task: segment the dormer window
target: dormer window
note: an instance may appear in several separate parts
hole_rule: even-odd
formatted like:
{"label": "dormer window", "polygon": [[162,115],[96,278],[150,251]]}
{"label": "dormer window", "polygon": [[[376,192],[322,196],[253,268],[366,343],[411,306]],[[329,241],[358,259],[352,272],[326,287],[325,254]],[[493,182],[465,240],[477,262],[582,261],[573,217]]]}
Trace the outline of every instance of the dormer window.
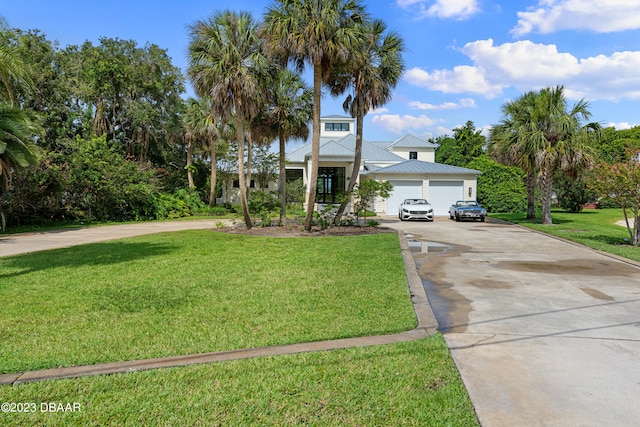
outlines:
{"label": "dormer window", "polygon": [[409,151],[409,159],[412,160],[416,160],[418,159],[418,155],[417,151]]}
{"label": "dormer window", "polygon": [[325,123],[325,131],[343,131],[349,132],[349,123]]}

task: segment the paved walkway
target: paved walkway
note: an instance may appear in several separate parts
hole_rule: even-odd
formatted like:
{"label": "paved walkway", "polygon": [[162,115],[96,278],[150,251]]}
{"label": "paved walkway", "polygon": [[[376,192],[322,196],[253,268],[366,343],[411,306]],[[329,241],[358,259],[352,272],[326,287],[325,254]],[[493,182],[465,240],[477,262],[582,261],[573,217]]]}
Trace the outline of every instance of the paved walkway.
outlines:
{"label": "paved walkway", "polygon": [[[141,370],[171,367],[249,358],[367,346],[387,344],[420,339],[437,332],[437,324],[415,266],[411,252],[403,233],[399,232],[404,261],[415,311],[418,319],[418,325],[414,330],[390,335],[363,337],[267,347],[160,358],[41,370],[8,374],[0,374],[0,385],[7,385],[44,380],[130,372]],[[27,253],[47,249],[67,247],[80,244],[104,241],[159,232],[193,229],[210,229],[216,227],[213,221],[179,221],[135,224],[115,226],[92,227],[8,236],[0,238],[0,257]]]}

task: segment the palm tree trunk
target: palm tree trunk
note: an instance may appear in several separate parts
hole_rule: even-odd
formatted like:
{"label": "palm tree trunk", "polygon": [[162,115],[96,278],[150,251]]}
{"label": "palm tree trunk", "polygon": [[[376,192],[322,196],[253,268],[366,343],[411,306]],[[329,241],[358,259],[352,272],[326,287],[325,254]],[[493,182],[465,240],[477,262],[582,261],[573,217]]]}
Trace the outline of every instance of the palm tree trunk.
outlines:
{"label": "palm tree trunk", "polygon": [[[239,185],[239,195],[241,207],[243,213],[245,224],[248,230],[252,227],[252,223],[248,209],[247,196],[245,189],[246,184],[244,158],[244,124],[242,119],[237,115],[236,134],[238,149],[238,163]],[[236,108],[236,111],[241,111],[241,108]]]}
{"label": "palm tree trunk", "polygon": [[315,205],[315,201],[317,188],[317,180],[319,160],[320,117],[321,113],[320,103],[321,99],[321,63],[314,63],[314,97],[313,120],[312,140],[311,169],[309,172],[308,185],[309,191],[307,205],[307,210],[304,227],[306,231],[310,231],[311,229]]}
{"label": "palm tree trunk", "polygon": [[188,138],[187,153],[186,165],[189,189],[193,189],[195,186],[192,169],[193,161],[193,143],[191,139],[192,138]]}
{"label": "palm tree trunk", "polygon": [[210,159],[211,163],[210,176],[210,186],[209,207],[212,207],[216,205],[216,198],[217,176],[217,153],[216,155],[217,148],[216,139],[210,135],[209,139]]}
{"label": "palm tree trunk", "polygon": [[552,169],[546,165],[542,165],[538,177],[541,196],[542,210],[542,224],[548,225],[552,225],[551,210],[552,179]]}
{"label": "palm tree trunk", "polygon": [[253,144],[251,137],[251,133],[249,131],[247,134],[247,152],[246,175],[246,186],[245,190],[247,199],[248,199],[250,191],[251,179],[252,172]]}
{"label": "palm tree trunk", "polygon": [[363,114],[359,112],[356,121],[356,137],[354,159],[353,169],[346,189],[347,196],[343,202],[341,203],[334,219],[334,224],[336,224],[344,213],[346,206],[351,199],[351,193],[357,181],[361,164],[362,152],[363,126]]}
{"label": "palm tree trunk", "polygon": [[285,151],[285,137],[283,131],[281,127],[279,134],[279,179],[280,209],[280,224],[281,226],[285,225],[286,221],[286,174]]}
{"label": "palm tree trunk", "polygon": [[526,183],[527,195],[527,214],[526,219],[535,219],[535,192],[536,186],[535,171],[532,170],[528,171],[525,179]]}

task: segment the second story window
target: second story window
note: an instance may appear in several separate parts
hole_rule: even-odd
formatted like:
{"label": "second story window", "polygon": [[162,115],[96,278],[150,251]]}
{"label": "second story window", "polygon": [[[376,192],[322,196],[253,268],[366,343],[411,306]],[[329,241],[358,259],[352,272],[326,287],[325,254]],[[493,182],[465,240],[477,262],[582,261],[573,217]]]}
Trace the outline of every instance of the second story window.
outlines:
{"label": "second story window", "polygon": [[410,151],[409,154],[409,159],[416,160],[418,159],[418,155],[416,154],[419,154],[415,151]]}
{"label": "second story window", "polygon": [[349,131],[349,123],[325,123],[325,131]]}

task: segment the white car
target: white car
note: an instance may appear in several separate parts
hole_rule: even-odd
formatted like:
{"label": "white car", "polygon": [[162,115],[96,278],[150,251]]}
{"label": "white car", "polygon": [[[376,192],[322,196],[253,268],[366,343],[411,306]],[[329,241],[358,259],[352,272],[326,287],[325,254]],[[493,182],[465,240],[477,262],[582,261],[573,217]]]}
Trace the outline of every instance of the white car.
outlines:
{"label": "white car", "polygon": [[415,219],[421,219],[429,221],[434,221],[434,216],[433,209],[430,203],[425,199],[405,199],[399,208],[398,216],[401,221]]}

